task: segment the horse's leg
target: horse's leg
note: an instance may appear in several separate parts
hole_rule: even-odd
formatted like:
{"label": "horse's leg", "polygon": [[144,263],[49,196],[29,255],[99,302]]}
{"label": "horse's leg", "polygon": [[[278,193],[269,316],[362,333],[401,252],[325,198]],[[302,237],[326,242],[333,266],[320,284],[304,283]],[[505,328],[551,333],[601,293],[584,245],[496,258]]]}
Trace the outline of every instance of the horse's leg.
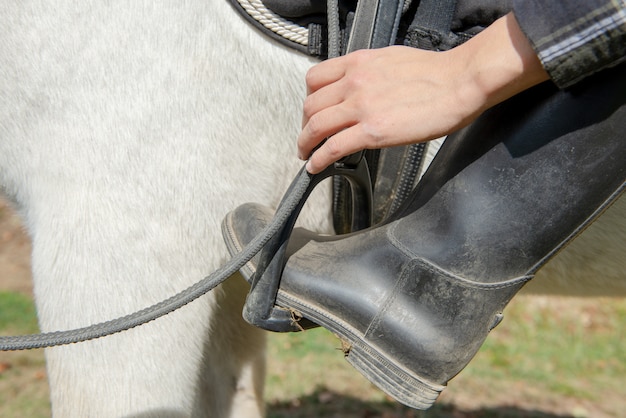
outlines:
{"label": "horse's leg", "polygon": [[[79,327],[123,315],[166,298],[212,271],[226,259],[218,226],[226,211],[248,200],[276,204],[298,166],[293,144],[299,125],[298,109],[304,92],[302,78],[310,62],[262,39],[238,18],[223,0],[191,2],[67,2],[3,3],[0,7],[3,23],[0,33],[0,89],[3,95],[0,104],[0,175],[7,193],[17,202],[33,239],[33,274],[41,328],[46,331]],[[260,414],[263,335],[242,323],[238,313],[245,287],[233,282],[161,320],[108,338],[46,351],[53,409],[56,416],[254,416]],[[313,213],[310,224],[325,225],[326,214]]]}
{"label": "horse's leg", "polygon": [[249,289],[249,285],[238,275],[224,283],[217,296],[221,309],[217,310],[211,320],[216,338],[211,339],[205,347],[204,356],[207,364],[216,364],[227,362],[226,367],[232,371],[231,375],[237,378],[230,381],[224,379],[223,373],[217,368],[207,367],[203,376],[201,392],[203,396],[212,397],[214,404],[225,404],[232,409],[230,416],[235,417],[244,417],[255,416],[264,410],[263,399],[263,391],[265,375],[265,334],[255,329],[253,333],[248,329],[249,325],[244,323],[241,315],[242,305],[236,295],[244,296]]}

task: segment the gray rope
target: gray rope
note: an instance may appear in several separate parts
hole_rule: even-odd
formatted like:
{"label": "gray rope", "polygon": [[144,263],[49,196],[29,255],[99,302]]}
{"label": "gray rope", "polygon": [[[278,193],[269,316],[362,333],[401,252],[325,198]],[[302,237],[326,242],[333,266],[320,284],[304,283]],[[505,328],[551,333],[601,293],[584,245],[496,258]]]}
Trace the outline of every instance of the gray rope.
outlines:
{"label": "gray rope", "polygon": [[102,337],[130,329],[154,320],[184,306],[210,291],[244,266],[250,259],[256,255],[276,232],[282,227],[302,198],[311,180],[310,175],[303,169],[295,179],[290,190],[283,200],[270,224],[258,235],[239,253],[216,271],[195,284],[175,295],[161,302],[132,314],[108,321],[82,328],[71,330],[19,336],[10,336],[0,337],[0,351],[12,351],[57,346],[81,342]]}

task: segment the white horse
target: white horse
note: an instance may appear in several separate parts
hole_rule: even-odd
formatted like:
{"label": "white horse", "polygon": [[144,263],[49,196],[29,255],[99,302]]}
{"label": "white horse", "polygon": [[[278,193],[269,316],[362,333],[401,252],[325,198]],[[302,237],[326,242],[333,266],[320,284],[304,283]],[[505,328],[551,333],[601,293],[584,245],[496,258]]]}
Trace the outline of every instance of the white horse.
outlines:
{"label": "white horse", "polygon": [[[32,238],[34,291],[42,331],[76,328],[124,315],[164,299],[202,278],[223,263],[227,254],[219,232],[221,219],[230,210],[249,200],[275,206],[301,163],[295,157],[295,141],[300,125],[300,109],[304,94],[304,74],[315,61],[272,42],[245,23],[224,0],[76,1],[6,0],[0,3],[0,186],[20,212]],[[107,417],[255,417],[263,414],[264,334],[242,322],[240,310],[248,286],[236,277],[204,297],[160,320],[107,338],[45,351],[54,416]],[[571,246],[573,256],[545,271],[564,278],[570,291],[576,284],[587,293],[626,294],[622,256],[625,231],[623,215],[626,205],[616,205],[587,232],[588,237]],[[328,232],[328,193],[321,191],[301,217],[304,226]],[[533,286],[559,282],[545,276],[534,281]],[[604,280],[590,287],[582,278]]]}

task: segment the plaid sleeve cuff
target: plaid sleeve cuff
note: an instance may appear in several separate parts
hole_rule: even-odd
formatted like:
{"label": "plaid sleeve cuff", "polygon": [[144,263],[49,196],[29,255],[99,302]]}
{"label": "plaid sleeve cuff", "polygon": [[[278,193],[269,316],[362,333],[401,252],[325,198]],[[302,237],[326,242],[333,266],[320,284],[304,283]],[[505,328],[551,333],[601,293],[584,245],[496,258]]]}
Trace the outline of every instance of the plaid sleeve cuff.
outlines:
{"label": "plaid sleeve cuff", "polygon": [[542,0],[514,0],[513,8],[515,16],[522,30],[527,36],[546,70],[557,86],[564,88],[572,85],[589,75],[608,67],[614,66],[626,59],[626,0],[603,1],[599,0],[572,0],[555,2]]}

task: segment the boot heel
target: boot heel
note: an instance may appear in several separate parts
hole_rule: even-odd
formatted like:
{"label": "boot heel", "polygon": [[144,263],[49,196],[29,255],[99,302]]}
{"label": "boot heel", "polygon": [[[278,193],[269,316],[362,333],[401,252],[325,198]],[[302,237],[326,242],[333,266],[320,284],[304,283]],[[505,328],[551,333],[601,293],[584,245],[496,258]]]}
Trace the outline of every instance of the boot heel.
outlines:
{"label": "boot heel", "polygon": [[365,341],[362,333],[334,315],[329,315],[313,305],[302,301],[298,298],[279,290],[277,301],[280,306],[288,306],[300,313],[300,315],[309,319],[332,332],[342,341],[343,349],[346,360],[359,372],[372,383],[399,402],[412,408],[423,410],[430,408],[446,386],[431,382],[421,378],[380,352],[372,345]]}
{"label": "boot heel", "polygon": [[401,403],[412,408],[423,410],[431,407],[445,387],[441,385],[425,381],[403,369],[380,354],[373,348],[360,341],[350,347],[345,359],[369,380],[386,393]]}

